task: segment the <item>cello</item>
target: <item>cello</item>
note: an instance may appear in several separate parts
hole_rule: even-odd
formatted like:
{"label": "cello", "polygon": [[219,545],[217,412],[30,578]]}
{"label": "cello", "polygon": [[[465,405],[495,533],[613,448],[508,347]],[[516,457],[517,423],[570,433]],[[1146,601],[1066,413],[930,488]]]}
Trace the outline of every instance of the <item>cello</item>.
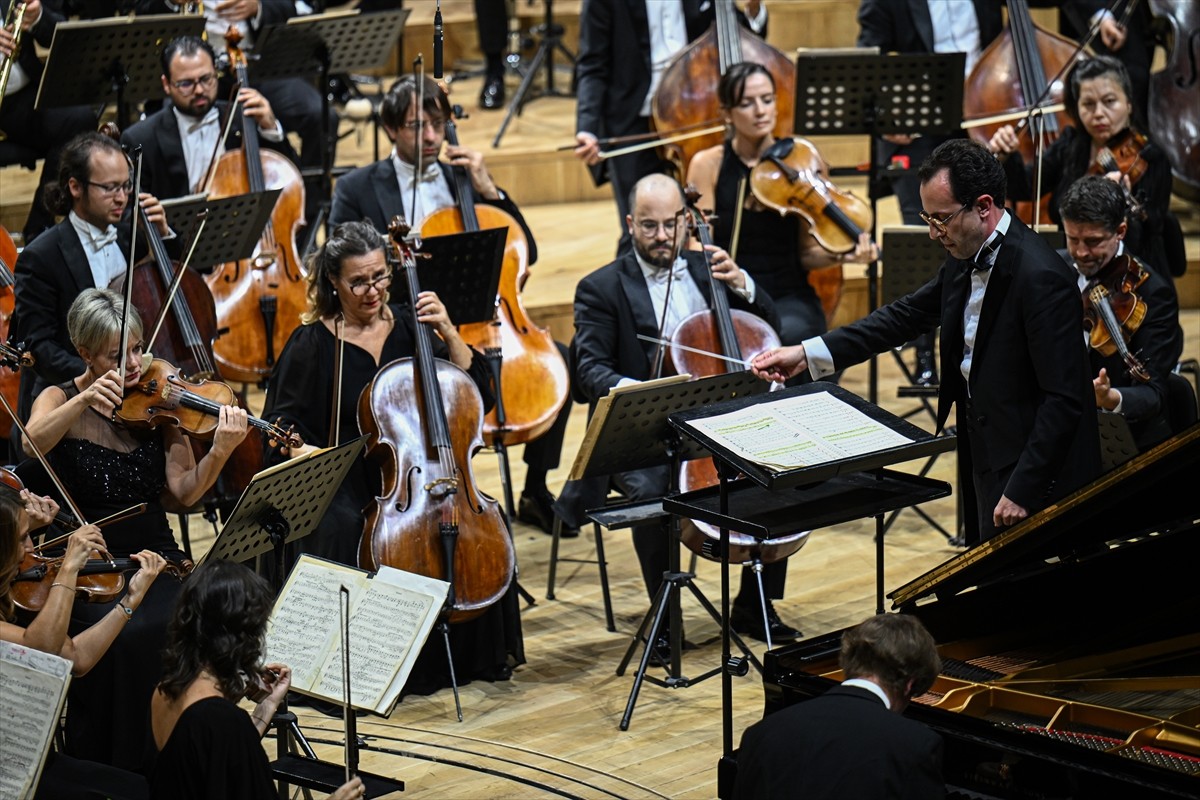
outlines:
{"label": "cello", "polygon": [[[1049,84],[1047,74],[1061,76],[1073,60],[1082,60],[1077,44],[1063,36],[1047,31],[1034,23],[1030,14],[1028,0],[1007,0],[1008,23],[1004,31],[983,52],[966,79],[964,90],[963,113],[966,121],[1028,109],[1041,101],[1059,103],[1064,95],[1061,79]],[[1022,137],[1020,151],[1025,164],[1038,164],[1037,153],[1058,138],[1062,126],[1070,124],[1071,119],[1063,110],[1031,124],[1030,136]],[[1003,123],[970,126],[971,138],[986,144]],[[1031,223],[1034,215],[1032,205],[1018,204],[1018,213],[1025,222]],[[1039,218],[1049,219],[1044,209]]]}
{"label": "cello", "polygon": [[[667,351],[674,371],[698,377],[740,371],[739,362],[747,361],[760,353],[780,346],[778,335],[765,321],[747,312],[729,308],[726,287],[707,269],[712,309],[697,312],[683,319],[672,333]],[[770,563],[786,558],[801,548],[810,533],[805,531],[764,542],[747,535],[730,531],[728,558],[733,563],[755,561]],[[680,532],[681,541],[695,554],[721,561],[713,546],[720,541],[720,530],[709,523],[687,519]],[[718,480],[714,461],[710,457],[686,461],[680,466],[679,492],[688,492],[715,485]],[[689,212],[706,255],[712,243],[709,224],[694,206],[698,196],[693,189],[688,195]],[[719,352],[725,359],[716,359],[703,352]]]}
{"label": "cello", "polygon": [[[224,153],[219,159],[208,186],[209,197],[219,198],[278,188],[282,189],[257,248],[249,259],[218,265],[206,278],[214,298],[221,334],[213,346],[221,375],[228,380],[257,384],[267,377],[306,306],[306,286],[295,242],[297,229],[305,222],[303,180],[297,168],[285,156],[260,148],[256,123],[242,120],[242,149]],[[234,27],[226,35],[227,49],[240,86],[249,88],[246,59],[238,44],[242,36]],[[231,113],[242,113],[237,107]]]}
{"label": "cello", "polygon": [[[383,367],[360,394],[358,411],[360,429],[369,436],[367,458],[381,466],[384,493],[370,505],[360,545],[359,566],[372,572],[385,565],[444,580],[451,584],[447,600],[450,623],[467,621],[481,614],[505,594],[515,571],[515,552],[496,501],[480,492],[474,480],[470,457],[482,447],[482,401],[472,380],[459,366],[433,356],[431,330],[417,321],[415,357],[396,360]],[[397,217],[388,228],[406,281],[415,322],[419,291],[414,251],[404,240],[410,228]]]}
{"label": "cello", "polygon": [[[458,207],[447,207],[431,213],[418,226],[422,237],[477,231],[482,229],[505,228],[507,232],[493,321],[459,325],[459,331],[464,341],[484,353],[492,366],[497,404],[485,417],[483,427],[485,441],[489,446],[521,444],[537,439],[550,428],[568,398],[569,378],[566,364],[549,331],[538,326],[529,316],[524,306],[521,291],[528,277],[529,246],[519,222],[502,209],[487,205],[476,206],[471,181],[465,170],[456,167],[453,171]],[[459,146],[455,122],[448,118],[445,123],[446,141],[453,146]]]}
{"label": "cello", "polygon": [[[777,137],[791,136],[793,126],[793,101],[795,89],[795,66],[787,56],[739,24],[733,0],[715,0],[715,20],[708,30],[674,57],[665,69],[651,102],[651,113],[655,130],[664,135],[680,129],[696,129],[721,124],[720,106],[716,91],[719,79],[734,64],[747,61],[761,63],[775,77],[778,115],[773,133]],[[680,177],[685,176],[692,157],[702,150],[721,143],[723,137],[720,132],[685,139],[661,147],[662,157],[674,165]]]}

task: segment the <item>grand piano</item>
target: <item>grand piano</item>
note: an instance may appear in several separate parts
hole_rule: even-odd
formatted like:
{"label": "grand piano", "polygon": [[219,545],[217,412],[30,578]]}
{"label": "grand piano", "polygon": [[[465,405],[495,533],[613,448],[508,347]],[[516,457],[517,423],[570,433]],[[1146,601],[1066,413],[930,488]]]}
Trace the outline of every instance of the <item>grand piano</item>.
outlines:
{"label": "grand piano", "polygon": [[[1048,510],[961,554],[889,594],[895,609],[919,617],[937,640],[944,670],[928,693],[915,699],[906,713],[938,731],[945,741],[944,773],[950,798],[1200,798],[1200,425],[1192,428],[1121,466]],[[843,679],[837,665],[841,631],[769,651],[763,659],[767,714],[816,696]]]}

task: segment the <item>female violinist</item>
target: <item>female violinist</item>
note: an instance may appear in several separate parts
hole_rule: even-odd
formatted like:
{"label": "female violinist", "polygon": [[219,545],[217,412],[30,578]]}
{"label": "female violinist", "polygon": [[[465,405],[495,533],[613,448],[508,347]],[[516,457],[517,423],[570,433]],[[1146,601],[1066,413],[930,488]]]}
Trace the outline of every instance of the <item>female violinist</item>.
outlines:
{"label": "female violinist", "polygon": [[[121,385],[118,367],[124,302],[108,289],[87,289],[74,301],[67,316],[67,328],[73,344],[86,366],[81,376],[44,390],[35,401],[27,428],[28,436],[47,457],[87,520],[100,518],[143,502],[148,504],[149,512],[106,527],[107,550],[119,558],[143,550],[153,550],[176,562],[187,558],[175,542],[160,497],[165,493],[188,508],[212,485],[229,455],[247,432],[247,414],[239,408],[223,406],[211,451],[197,464],[185,435],[171,425],[137,433],[113,421],[113,412],[128,388],[137,384],[142,370],[142,328],[137,313],[131,314],[125,385]],[[150,688],[158,681],[159,656],[170,606],[180,586],[178,580],[155,582],[138,614],[130,614],[126,629],[90,675],[71,684],[67,716],[67,753],[128,769],[141,769],[149,737],[146,724]],[[113,611],[115,604],[77,602],[72,613],[72,630],[78,631]]]}
{"label": "female violinist", "polygon": [[782,215],[759,202],[747,187],[741,203],[740,235],[734,243],[733,232],[738,215],[738,187],[776,142],[772,132],[776,121],[775,82],[769,71],[759,63],[745,62],[732,66],[718,84],[718,96],[730,132],[726,143],[698,153],[691,162],[687,181],[701,193],[698,207],[715,210],[714,245],[736,252],[737,262],[771,295],[781,319],[780,339],[787,346],[826,331],[826,319],[822,304],[808,277],[809,271],[848,262],[867,263],[878,255],[867,231],[861,235],[852,252],[834,253],[820,246],[799,215]]}
{"label": "female violinist", "polygon": [[[85,629],[71,636],[68,631],[77,576],[90,557],[106,552],[104,538],[95,526],[85,526],[71,534],[46,603],[26,627],[12,622],[14,606],[11,594],[11,585],[23,558],[34,551],[29,530],[49,524],[57,512],[57,504],[48,497],[38,497],[25,490],[19,494],[0,494],[0,639],[61,656],[71,661],[74,676],[84,676],[94,667],[131,619],[121,608],[137,611],[165,564],[161,556],[147,549],[132,555],[142,566],[129,582],[120,603]],[[141,777],[93,763],[83,762],[53,753],[43,772],[36,797],[59,798],[86,796],[84,789],[122,797],[125,790],[145,789]]]}
{"label": "female violinist", "polygon": [[[260,741],[290,686],[290,669],[284,664],[263,664],[263,642],[274,597],[266,581],[244,566],[224,560],[212,561],[197,569],[182,590],[170,622],[164,658],[164,674],[151,699],[151,724],[158,753],[150,779],[150,796],[155,800],[222,798],[226,800],[267,800],[277,796],[267,755]],[[269,692],[249,715],[236,704],[247,692],[248,676],[261,674],[267,669],[275,676]],[[355,800],[366,795],[362,782],[356,775],[329,796],[335,800]]]}
{"label": "female violinist", "polygon": [[[1050,215],[1053,222],[1061,227],[1060,199],[1071,184],[1088,173],[1104,174],[1125,186],[1144,212],[1144,219],[1132,214],[1125,245],[1164,275],[1174,268],[1175,259],[1164,237],[1171,192],[1171,168],[1163,149],[1133,128],[1130,78],[1124,65],[1112,57],[1100,56],[1083,61],[1069,73],[1063,101],[1075,125],[1065,128],[1059,138],[1046,149],[1042,164],[1042,187],[1051,194]],[[988,147],[1004,161],[1011,197],[1015,200],[1033,199],[1036,164],[1026,164],[1018,151],[1019,136],[1010,124],[995,132]]]}
{"label": "female violinist", "polygon": [[[357,416],[360,394],[385,364],[414,355],[416,334],[403,307],[388,301],[393,274],[387,260],[385,238],[367,221],[340,224],[322,247],[310,258],[307,269],[308,309],[285,347],[267,390],[264,417],[290,427],[308,444],[300,448],[265,453],[267,463],[306,453],[317,446],[348,441],[359,435]],[[523,658],[516,604],[509,595],[477,619],[450,628],[458,679],[507,677],[509,654],[520,664]],[[316,532],[301,543],[307,552],[346,564],[357,565],[365,508],[382,491],[379,471],[362,458],[353,465]],[[441,338],[435,341],[435,354],[468,371],[488,408],[492,403],[484,357],[464,343],[435,293],[423,291],[415,302],[420,322],[433,328]],[[447,684],[444,648],[438,642],[423,654],[405,690],[427,694]],[[337,385],[340,398],[335,414],[331,387]],[[334,366],[341,350],[340,380]],[[342,347],[338,342],[337,328],[341,328]]]}

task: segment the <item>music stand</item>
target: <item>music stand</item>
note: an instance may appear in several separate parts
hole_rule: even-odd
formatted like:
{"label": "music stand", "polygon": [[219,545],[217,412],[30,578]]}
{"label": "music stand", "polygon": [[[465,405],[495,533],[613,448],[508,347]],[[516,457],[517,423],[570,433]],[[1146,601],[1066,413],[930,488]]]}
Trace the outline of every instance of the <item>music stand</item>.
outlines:
{"label": "music stand", "polygon": [[187,253],[204,216],[204,225],[189,261],[189,268],[203,271],[216,265],[251,258],[269,220],[281,189],[268,189],[260,192],[213,199],[200,195],[193,195],[175,200],[162,201],[172,228],[184,243],[183,253]]}
{"label": "music stand", "polygon": [[[869,134],[871,143],[869,194],[873,218],[873,235],[877,238],[877,194],[875,190],[880,168],[878,160],[881,134],[948,135],[959,131],[962,117],[963,76],[965,53],[879,55],[877,48],[803,49],[797,50],[794,130],[797,136]],[[878,308],[878,263],[873,261],[867,267],[869,311]],[[878,399],[878,370],[874,355],[869,362],[868,397],[873,404]]]}
{"label": "music stand", "polygon": [[[553,21],[553,0],[543,0],[544,6],[544,23],[533,29],[532,33],[541,37],[538,48],[513,98],[510,102],[504,119],[492,143],[493,148],[498,148],[501,140],[514,115],[519,115],[523,110],[525,104],[540,97],[571,97],[573,93],[556,90],[554,83],[554,50],[560,51],[572,66],[577,62],[574,54],[561,42],[566,29]],[[537,92],[532,92],[532,83],[539,70],[544,66],[546,72],[545,87]]]}
{"label": "music stand", "polygon": [[202,16],[170,14],[107,18],[102,20],[60,22],[55,27],[49,55],[43,71],[35,103],[36,109],[95,104],[98,98],[106,98],[111,92],[116,94],[118,124],[123,130],[128,122],[127,102],[161,95],[160,53],[164,44],[180,36],[199,36],[204,32],[205,21]]}
{"label": "music stand", "polygon": [[249,74],[253,80],[302,76],[318,76],[321,99],[321,193],[318,213],[310,228],[314,235],[327,218],[330,209],[334,151],[338,131],[330,130],[329,91],[330,75],[380,69],[386,65],[397,42],[401,40],[410,9],[396,9],[363,14],[356,10],[293,17],[284,24],[267,26],[259,33],[254,54],[249,64]]}
{"label": "music stand", "polygon": [[[670,414],[736,398],[766,393],[771,385],[747,372],[717,375],[693,381],[661,381],[614,390],[598,404],[569,477],[576,480],[666,465],[671,472],[667,495],[674,493],[681,462],[709,454],[695,442],[680,437],[668,423]],[[686,688],[722,672],[721,665],[693,679],[681,672],[682,630],[680,592],[685,586],[709,615],[720,624],[720,613],[693,582],[694,574],[680,569],[678,520],[671,520],[668,569],[650,606],[615,673],[622,677],[642,638],[646,641],[619,729],[627,731],[643,680],[665,688]],[[671,657],[666,680],[647,674],[650,656],[665,618],[669,618]],[[626,520],[629,525],[662,515],[661,511],[644,499],[638,505],[646,517]],[[761,669],[749,648],[735,634],[735,641],[749,660]]]}
{"label": "music stand", "polygon": [[[719,404],[686,410],[670,416],[670,425],[711,453],[718,467],[719,485],[665,499],[664,508],[677,514],[703,520],[720,528],[722,607],[722,706],[723,746],[722,769],[732,757],[732,675],[746,669],[730,652],[728,547],[730,529],[763,539],[873,516],[876,520],[876,613],[883,613],[883,513],[900,507],[949,495],[950,487],[944,482],[892,471],[884,467],[954,448],[954,437],[936,437],[833,384],[816,382],[764,395],[738,398]],[[779,403],[794,397],[825,392],[853,409],[907,439],[908,443],[852,457],[784,470],[770,470],[735,453],[692,425],[694,421],[755,405]]]}

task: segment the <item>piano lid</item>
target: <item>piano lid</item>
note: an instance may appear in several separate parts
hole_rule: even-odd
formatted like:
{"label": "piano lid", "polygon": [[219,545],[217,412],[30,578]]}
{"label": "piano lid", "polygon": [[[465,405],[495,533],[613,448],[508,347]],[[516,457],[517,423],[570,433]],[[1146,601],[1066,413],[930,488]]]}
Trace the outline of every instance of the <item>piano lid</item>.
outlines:
{"label": "piano lid", "polygon": [[992,582],[1083,553],[1093,553],[1115,537],[1123,540],[1163,533],[1181,523],[1200,521],[1200,504],[1195,477],[1200,471],[1200,422],[1183,433],[1125,463],[1066,498],[991,539],[943,563],[888,595],[895,609],[908,606],[929,595],[952,596],[968,588]]}

